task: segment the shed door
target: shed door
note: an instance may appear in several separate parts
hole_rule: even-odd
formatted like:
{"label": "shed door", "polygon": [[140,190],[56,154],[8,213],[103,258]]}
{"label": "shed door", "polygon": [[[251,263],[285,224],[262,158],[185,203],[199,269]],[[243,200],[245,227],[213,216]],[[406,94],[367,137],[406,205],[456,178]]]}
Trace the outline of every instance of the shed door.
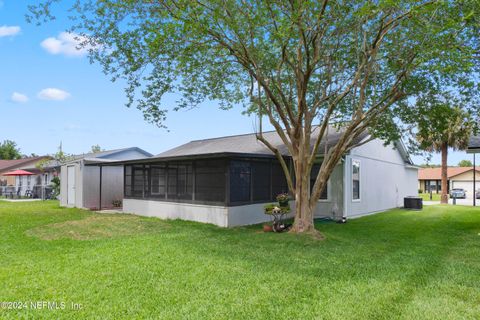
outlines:
{"label": "shed door", "polygon": [[67,169],[67,204],[70,205],[75,205],[75,166],[68,166]]}

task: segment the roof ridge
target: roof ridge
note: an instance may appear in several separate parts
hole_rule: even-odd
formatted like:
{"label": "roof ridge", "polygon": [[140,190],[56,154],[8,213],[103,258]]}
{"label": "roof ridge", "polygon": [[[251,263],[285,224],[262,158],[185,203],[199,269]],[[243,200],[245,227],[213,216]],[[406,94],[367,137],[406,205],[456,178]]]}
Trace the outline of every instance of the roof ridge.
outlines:
{"label": "roof ridge", "polygon": [[[258,134],[254,132],[252,133],[246,133],[240,134],[228,135],[219,137],[200,139],[192,140],[186,143],[192,142],[207,141],[211,140],[215,140],[227,138],[237,137],[253,135]],[[263,131],[262,133],[277,133],[277,130],[274,129],[274,130]],[[320,125],[315,125],[311,127],[313,128],[312,132],[316,130],[319,126]],[[329,125],[329,127],[334,127],[333,125]]]}
{"label": "roof ridge", "polygon": [[[246,136],[253,135],[257,134],[255,132],[253,133],[246,133],[242,134],[228,135],[219,137],[200,139],[192,140],[186,143],[194,142],[207,141],[212,140],[216,140],[228,138]],[[276,132],[276,130],[271,130],[267,131],[263,131],[263,133],[269,133]]]}

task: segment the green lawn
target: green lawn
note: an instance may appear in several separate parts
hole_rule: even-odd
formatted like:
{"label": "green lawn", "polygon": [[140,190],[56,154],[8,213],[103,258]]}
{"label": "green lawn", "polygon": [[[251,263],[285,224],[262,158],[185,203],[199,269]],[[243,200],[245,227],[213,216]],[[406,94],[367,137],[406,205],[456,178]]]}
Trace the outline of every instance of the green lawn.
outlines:
{"label": "green lawn", "polygon": [[[260,226],[246,228],[224,229],[205,224],[121,215],[100,215],[81,210],[59,208],[57,202],[13,204],[0,201],[0,301],[28,302],[33,301],[66,302],[66,310],[31,310],[0,310],[0,319],[92,319],[130,319],[134,318],[179,319],[478,319],[480,314],[480,210],[466,207],[428,206],[421,212],[397,210],[349,221],[346,225],[324,222],[317,225],[327,237],[324,241],[288,234],[263,233]],[[72,310],[71,303],[81,304],[81,310]]]}
{"label": "green lawn", "polygon": [[439,193],[432,193],[432,200],[430,200],[430,194],[428,193],[419,193],[419,197],[420,197],[425,201],[440,201],[441,199],[441,194]]}

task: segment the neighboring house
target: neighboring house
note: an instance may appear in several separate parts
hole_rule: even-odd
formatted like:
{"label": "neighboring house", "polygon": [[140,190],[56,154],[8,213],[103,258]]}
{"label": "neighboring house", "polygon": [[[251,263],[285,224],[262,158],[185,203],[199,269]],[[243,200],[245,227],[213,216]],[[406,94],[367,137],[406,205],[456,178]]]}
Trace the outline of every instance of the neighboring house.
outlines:
{"label": "neighboring house", "polygon": [[[123,168],[118,166],[109,166],[108,163],[114,161],[147,158],[153,155],[137,147],[105,151],[74,156],[67,163],[62,165],[60,178],[61,182],[60,201],[60,205],[65,206],[92,209],[111,208],[113,200],[121,200],[123,197]],[[97,164],[97,166],[86,166],[93,163]]]}
{"label": "neighboring house", "polygon": [[[467,191],[467,198],[473,197],[473,189],[474,191],[473,182],[473,167],[448,167],[447,170],[448,187],[447,192],[454,188],[461,188]],[[429,193],[431,191],[435,193],[441,193],[441,167],[436,168],[423,168],[418,170],[418,182],[419,190],[425,193]],[[478,166],[476,169],[477,178],[480,173]]]}
{"label": "neighboring house", "polygon": [[[38,165],[46,160],[51,159],[49,156],[41,156],[39,157],[33,157],[15,160],[0,160],[0,186],[3,186],[2,192],[6,192],[17,195],[24,196],[25,194],[33,191],[35,197],[39,197],[41,192],[41,188],[49,185],[56,172],[55,168],[44,168],[40,169]],[[24,170],[34,174],[33,175],[23,176],[4,176],[4,174],[15,170]]]}
{"label": "neighboring house", "polygon": [[[265,203],[273,202],[277,194],[288,191],[285,177],[278,161],[266,147],[256,139],[255,133],[226,137],[193,141],[150,158],[139,160],[124,161],[116,163],[124,166],[125,184],[123,207],[124,212],[170,219],[183,219],[215,224],[224,227],[254,224],[269,220],[263,209]],[[417,168],[413,164],[402,143],[397,143],[395,148],[383,145],[383,141],[376,139],[355,148],[345,155],[334,170],[318,203],[315,216],[339,219],[343,216],[355,217],[403,206],[403,197],[417,195]],[[291,166],[291,159],[285,147],[276,132],[266,132],[264,137],[277,147]],[[339,139],[341,133],[332,128],[327,138],[329,147]],[[318,162],[312,170],[312,184],[323,156],[319,154]],[[356,142],[366,141],[369,137],[364,136]],[[319,150],[326,150],[323,142]]]}

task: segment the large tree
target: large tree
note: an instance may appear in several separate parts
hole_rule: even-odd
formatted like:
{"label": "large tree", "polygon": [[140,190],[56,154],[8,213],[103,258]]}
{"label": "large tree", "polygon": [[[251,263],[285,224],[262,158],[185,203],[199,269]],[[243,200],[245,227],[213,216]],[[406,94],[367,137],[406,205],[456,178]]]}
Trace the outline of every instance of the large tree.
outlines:
{"label": "large tree", "polygon": [[448,179],[447,175],[448,165],[448,152],[449,148],[456,150],[463,150],[467,148],[470,136],[475,125],[471,114],[457,105],[454,98],[442,96],[441,97],[426,95],[417,100],[418,111],[417,116],[418,127],[417,138],[420,144],[420,148],[429,152],[441,152],[441,204],[448,204]]}
{"label": "large tree", "polygon": [[458,166],[461,167],[473,167],[473,163],[469,160],[468,160],[462,159],[464,160],[459,161]]}
{"label": "large tree", "polygon": [[1,143],[0,144],[0,159],[3,160],[10,160],[19,159],[23,156],[22,155],[19,148],[17,146],[16,142],[10,140],[6,140]]}
{"label": "large tree", "polygon": [[[333,170],[345,153],[356,146],[376,137],[381,137],[390,142],[400,138],[402,125],[400,116],[411,107],[408,99],[426,88],[434,87],[447,78],[451,89],[471,88],[475,78],[471,77],[478,57],[478,1],[350,0],[257,0],[158,0],[102,1],[87,0],[76,2],[69,14],[74,18],[73,30],[82,35],[83,45],[91,48],[91,58],[103,65],[104,71],[114,79],[123,78],[129,83],[126,89],[129,106],[134,105],[143,111],[147,121],[163,127],[168,110],[195,106],[206,100],[218,102],[223,109],[244,103],[251,113],[267,118],[278,134],[292,157],[294,176],[290,176],[287,163],[275,145],[265,138],[260,124],[257,136],[278,158],[286,174],[289,188],[296,199],[293,232],[314,232],[313,213],[318,200]],[[62,0],[50,0],[31,8],[32,18],[47,19],[52,17],[52,4]],[[329,130],[339,130],[341,136],[320,153],[319,146]],[[311,192],[309,186],[309,176],[314,163],[320,156],[322,163]],[[182,96],[174,106],[165,105],[161,98],[168,92],[177,92]],[[367,131],[370,139],[360,139]]]}

